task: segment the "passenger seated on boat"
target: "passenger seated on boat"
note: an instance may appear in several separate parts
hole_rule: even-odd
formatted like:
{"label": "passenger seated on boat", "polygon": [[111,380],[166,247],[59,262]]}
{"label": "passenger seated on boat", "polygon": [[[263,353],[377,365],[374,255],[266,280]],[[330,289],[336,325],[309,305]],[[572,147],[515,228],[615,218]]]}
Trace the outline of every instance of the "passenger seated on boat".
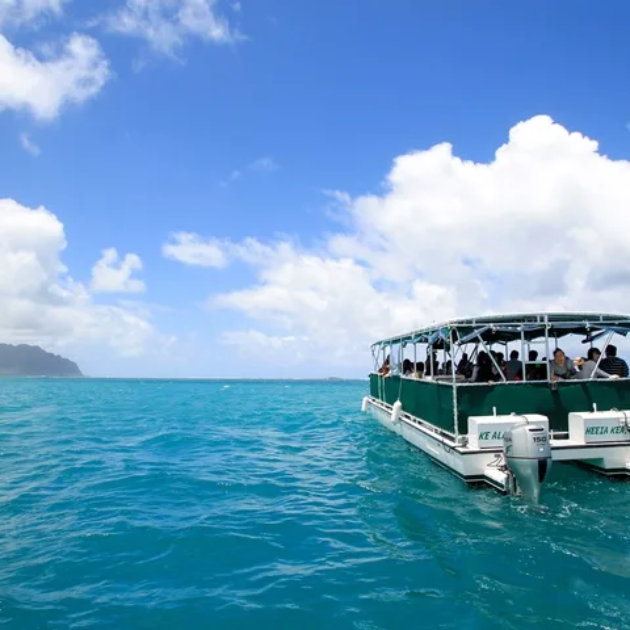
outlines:
{"label": "passenger seated on boat", "polygon": [[444,363],[443,368],[442,374],[445,375],[452,376],[452,362],[453,361],[449,360]]}
{"label": "passenger seated on boat", "polygon": [[535,350],[530,350],[528,356],[528,364],[526,368],[526,380],[531,381],[538,380],[536,377],[537,365],[534,365],[538,358],[538,352]]}
{"label": "passenger seated on boat", "polygon": [[551,380],[554,381],[566,379],[569,379],[575,376],[577,372],[572,362],[560,348],[555,348],[553,355],[553,359],[550,363]]}
{"label": "passenger seated on boat", "polygon": [[576,377],[578,379],[590,379],[595,371],[595,378],[619,378],[619,375],[611,375],[605,372],[600,368],[595,369],[601,353],[597,348],[589,348],[586,358],[581,357],[574,360],[574,364],[578,370]]}
{"label": "passenger seated on boat", "polygon": [[507,380],[511,381],[522,380],[523,376],[523,366],[522,361],[519,360],[519,352],[516,350],[512,350],[510,354],[510,359],[506,365],[506,376]]}
{"label": "passenger seated on boat", "polygon": [[528,362],[531,364],[527,366],[526,377],[527,381],[533,381],[546,380],[547,376],[547,372],[544,359],[541,363],[537,363],[538,357],[538,352],[535,350],[530,350],[528,356]]}
{"label": "passenger seated on boat", "polygon": [[490,384],[494,383],[493,365],[489,355],[484,351],[479,351],[477,359],[477,363],[473,371],[471,382],[481,383],[486,382]]}
{"label": "passenger seated on boat", "polygon": [[425,378],[429,378],[434,377],[439,375],[439,363],[437,357],[435,353],[432,354],[433,365],[431,365],[431,354],[427,354],[427,358],[425,362],[425,371],[424,369]]}
{"label": "passenger seated on boat", "polygon": [[617,356],[617,347],[609,343],[605,350],[606,357],[600,362],[600,368],[609,375],[615,375],[621,378],[628,378],[629,374],[629,370],[626,361],[618,357]]}
{"label": "passenger seated on boat", "polygon": [[473,366],[469,359],[468,353],[463,353],[462,357],[457,367],[456,374],[468,378],[472,375]]}
{"label": "passenger seated on boat", "polygon": [[389,376],[391,371],[390,366],[390,357],[388,354],[379,370],[379,375],[384,376]]}
{"label": "passenger seated on boat", "polygon": [[403,360],[403,376],[405,377],[409,377],[413,376],[413,366],[412,362],[408,359]]}
{"label": "passenger seated on boat", "polygon": [[415,378],[419,379],[423,379],[424,377],[424,369],[425,367],[423,362],[417,362],[415,368]]}
{"label": "passenger seated on boat", "polygon": [[505,374],[505,364],[504,357],[503,353],[491,350],[490,353],[493,359],[494,357],[494,363],[490,358],[491,367],[494,380],[501,380],[501,376],[499,371],[495,363],[498,365],[501,372]]}

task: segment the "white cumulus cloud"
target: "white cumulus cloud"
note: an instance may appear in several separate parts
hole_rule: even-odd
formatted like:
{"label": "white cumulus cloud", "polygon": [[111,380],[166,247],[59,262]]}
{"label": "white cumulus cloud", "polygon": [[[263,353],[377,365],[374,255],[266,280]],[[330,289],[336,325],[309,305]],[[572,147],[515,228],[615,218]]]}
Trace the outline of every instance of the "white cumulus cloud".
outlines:
{"label": "white cumulus cloud", "polygon": [[48,348],[71,347],[86,352],[87,348],[104,348],[121,356],[135,356],[154,351],[168,341],[155,330],[146,311],[135,308],[99,304],[94,301],[86,287],[72,279],[60,258],[67,244],[63,225],[56,216],[43,207],[33,209],[26,207],[11,199],[1,199],[0,204],[0,338],[5,342],[36,343]]}
{"label": "white cumulus cloud", "polygon": [[595,141],[559,125],[546,116],[538,116],[513,126],[505,143],[488,163],[461,160],[446,143],[396,157],[378,193],[354,197],[338,191],[335,196],[343,211],[341,228],[319,241],[318,247],[301,248],[288,241],[268,244],[249,239],[239,243],[213,242],[222,252],[224,260],[242,260],[252,267],[254,280],[250,287],[209,298],[209,306],[239,310],[259,325],[246,329],[229,331],[224,340],[259,358],[277,343],[290,355],[285,349],[292,344],[313,362],[365,365],[368,345],[380,337],[451,317],[492,312],[547,310],[630,311],[630,238],[630,163],[605,157]]}
{"label": "white cumulus cloud", "polygon": [[257,346],[272,347],[281,339],[282,346],[314,360],[351,363],[364,353],[370,339],[374,340],[384,333],[394,333],[420,324],[427,316],[451,316],[455,310],[454,297],[450,290],[417,279],[404,289],[398,287],[387,290],[375,286],[371,271],[350,258],[340,258],[300,251],[284,244],[273,249],[264,259],[245,254],[245,260],[256,266],[258,282],[250,288],[212,297],[207,305],[211,308],[220,307],[240,310],[267,328],[258,336],[230,331],[223,339],[235,346],[239,340],[243,349],[258,352]]}
{"label": "white cumulus cloud", "polygon": [[216,0],[126,0],[125,5],[108,17],[106,22],[111,31],[143,39],[157,52],[168,55],[174,54],[190,39],[198,39],[209,43],[222,44],[236,42],[241,36],[230,24],[226,17],[219,13]]}
{"label": "white cumulus cloud", "polygon": [[146,286],[143,281],[132,277],[134,272],[142,270],[143,265],[140,257],[132,253],[120,258],[115,247],[103,250],[101,259],[95,264],[92,270],[91,291],[99,293],[140,293],[146,291]]}
{"label": "white cumulus cloud", "polygon": [[69,104],[80,104],[90,99],[99,93],[111,75],[109,64],[96,40],[88,36],[74,33],[60,46],[48,46],[39,57],[27,50],[15,47],[7,38],[0,34],[0,110],[29,111],[36,119],[47,121],[56,118],[62,109]]}
{"label": "white cumulus cloud", "polygon": [[219,268],[224,267],[228,264],[228,259],[222,248],[221,244],[215,240],[204,240],[194,233],[179,232],[171,235],[171,240],[162,246],[162,253],[164,257],[173,260],[192,266],[211,267]]}

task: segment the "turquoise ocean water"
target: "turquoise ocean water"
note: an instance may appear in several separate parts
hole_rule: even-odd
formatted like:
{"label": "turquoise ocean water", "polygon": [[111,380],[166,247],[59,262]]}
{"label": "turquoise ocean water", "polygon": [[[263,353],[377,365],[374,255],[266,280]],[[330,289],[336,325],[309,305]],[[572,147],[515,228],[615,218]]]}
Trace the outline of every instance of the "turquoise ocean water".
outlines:
{"label": "turquoise ocean water", "polygon": [[358,410],[368,383],[274,382],[197,382],[6,379],[0,382],[0,626],[25,630],[40,628],[182,629],[211,628],[354,628],[362,630],[413,628],[493,629],[530,628],[630,628],[630,483],[612,482],[576,469],[556,466],[538,509],[487,490],[471,490]]}

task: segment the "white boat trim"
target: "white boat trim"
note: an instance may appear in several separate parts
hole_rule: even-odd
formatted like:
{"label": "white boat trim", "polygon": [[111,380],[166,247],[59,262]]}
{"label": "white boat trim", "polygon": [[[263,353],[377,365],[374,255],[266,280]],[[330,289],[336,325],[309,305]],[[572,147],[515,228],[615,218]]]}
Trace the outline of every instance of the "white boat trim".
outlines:
{"label": "white boat trim", "polygon": [[[386,427],[426,454],[437,464],[448,469],[468,484],[485,484],[505,493],[510,492],[510,476],[505,470],[505,462],[502,448],[473,449],[456,443],[454,437],[447,432],[423,420],[403,411],[397,420],[392,422],[392,406],[371,396],[367,398],[367,411]],[[607,476],[630,476],[630,441],[619,441],[591,444],[581,443],[567,439],[551,439],[552,460],[556,462],[573,463],[583,466]]]}

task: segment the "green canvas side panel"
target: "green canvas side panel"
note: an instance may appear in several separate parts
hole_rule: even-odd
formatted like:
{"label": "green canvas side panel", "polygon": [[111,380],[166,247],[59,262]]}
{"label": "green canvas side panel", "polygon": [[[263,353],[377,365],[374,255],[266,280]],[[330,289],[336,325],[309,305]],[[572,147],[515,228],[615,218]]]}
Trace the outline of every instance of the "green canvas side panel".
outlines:
{"label": "green canvas side panel", "polygon": [[515,385],[488,385],[458,388],[458,405],[460,416],[460,430],[466,433],[467,420],[470,415],[491,415],[495,406],[497,414],[522,413],[536,413],[548,416],[550,421],[550,428],[556,431],[568,431],[568,416],[569,412],[592,411],[595,403],[599,411],[607,411],[613,408],[630,409],[630,381],[619,382],[599,380],[589,382],[579,381],[560,382],[555,387],[547,383],[522,383]]}
{"label": "green canvas side panel", "polygon": [[400,377],[382,377],[376,374],[370,374],[370,395],[378,400],[382,400],[392,405],[398,400],[400,388]]}
{"label": "green canvas side panel", "polygon": [[[458,387],[458,398],[459,420],[462,433],[467,433],[467,421],[469,416],[479,416],[492,415],[495,407],[498,415],[533,413],[549,416],[550,422],[550,428],[559,429],[556,425],[562,415],[562,402],[557,393],[550,390],[549,383],[521,383],[514,385],[480,385],[472,387]],[[567,416],[565,412],[564,423],[567,426]]]}
{"label": "green canvas side panel", "polygon": [[[458,423],[459,434],[468,433],[468,417],[473,416],[492,415],[495,407],[497,414],[541,414],[549,417],[551,428],[556,431],[568,431],[568,416],[570,412],[592,411],[595,403],[599,411],[607,411],[614,408],[630,410],[630,381],[596,380],[592,381],[568,381],[551,385],[545,382],[529,383],[464,386],[457,387]],[[372,396],[393,405],[400,397],[405,411],[448,431],[453,431],[453,393],[451,384],[439,384],[429,381],[402,379],[396,376],[385,378],[372,374],[370,378],[370,392]]]}
{"label": "green canvas side panel", "polygon": [[401,390],[401,378],[396,376],[391,376],[383,379],[382,378],[382,382],[385,394],[384,398],[386,403],[393,405],[399,398]]}
{"label": "green canvas side panel", "polygon": [[410,414],[452,433],[454,432],[453,391],[452,386],[442,384],[438,385],[429,381],[403,379],[402,397],[403,409]]}
{"label": "green canvas side panel", "polygon": [[378,399],[380,398],[379,393],[379,389],[378,385],[379,377],[377,374],[370,374],[370,396]]}
{"label": "green canvas side panel", "polygon": [[453,413],[453,403],[452,386],[438,385],[429,381],[402,379],[397,376],[381,378],[373,373],[370,377],[370,395],[391,405],[392,405],[400,398],[404,411],[453,433],[454,426]]}

